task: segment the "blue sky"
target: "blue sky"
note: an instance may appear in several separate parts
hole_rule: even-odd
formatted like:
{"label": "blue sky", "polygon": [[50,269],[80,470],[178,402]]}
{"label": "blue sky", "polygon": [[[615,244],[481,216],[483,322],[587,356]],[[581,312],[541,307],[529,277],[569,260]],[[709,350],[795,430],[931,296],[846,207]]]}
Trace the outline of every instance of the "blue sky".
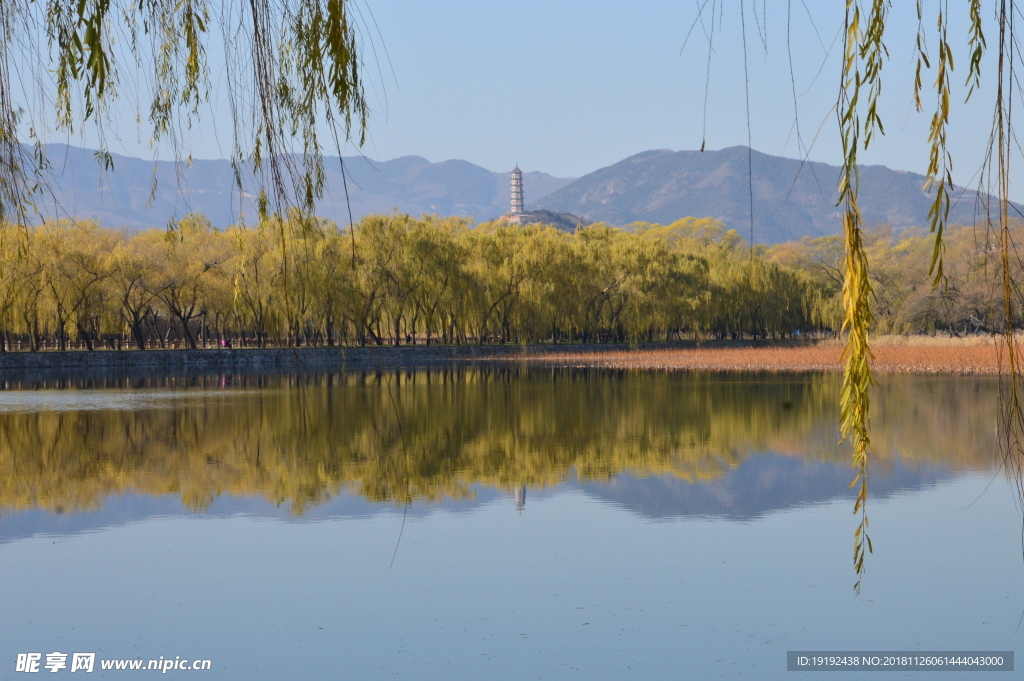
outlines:
{"label": "blue sky", "polygon": [[[454,0],[426,3],[375,3],[370,0],[395,74],[386,74],[387,103],[377,101],[372,140],[365,151],[377,159],[417,153],[433,160],[462,158],[498,171],[517,163],[526,169],[573,177],[650,148],[695,149],[701,146],[710,16],[695,28],[684,51],[680,50],[697,13],[697,0],[640,0],[630,3],[575,0],[500,2]],[[753,148],[769,153],[798,156],[787,34],[788,25],[802,136],[808,144],[822,126],[810,157],[836,164],[840,156],[835,116],[829,113],[837,95],[840,42],[826,55],[842,23],[842,4],[793,1],[788,18],[786,2],[745,4]],[[864,156],[865,161],[923,173],[927,164],[926,138],[929,116],[912,111],[913,39],[917,21],[912,2],[902,2],[893,8],[888,42],[893,61],[886,67],[884,116],[888,135]],[[716,25],[707,105],[706,144],[711,149],[747,143],[742,30],[739,2],[727,1]],[[982,91],[968,107],[958,106],[952,116],[955,167],[972,174],[980,162],[990,122],[990,91]],[[956,16],[953,37],[966,37],[966,16]],[[958,90],[967,71],[964,48],[954,82]]]}
{"label": "blue sky", "polygon": [[[703,0],[635,0],[631,3],[577,0],[496,2],[489,0],[439,0],[425,3],[361,0],[372,12],[379,34],[372,36],[377,58],[367,49],[367,66],[371,71],[372,134],[362,153],[380,160],[416,154],[435,162],[458,157],[496,171],[513,167],[575,177],[651,148],[698,149],[705,129],[704,96],[712,2],[722,7],[716,18],[706,117],[707,149],[748,143],[740,3],[734,0],[707,2],[704,22],[696,24],[684,51],[682,47]],[[835,116],[830,111],[837,95],[842,4],[795,0],[787,3],[744,0],[751,117],[750,139],[755,150],[799,157],[789,59],[791,53],[801,133],[806,145],[818,134],[809,158],[836,164],[840,157]],[[887,40],[892,58],[885,68],[883,114],[887,135],[861,156],[864,161],[923,173],[927,164],[927,128],[930,114],[912,111],[913,40],[917,22],[912,1],[894,3]],[[966,73],[966,3],[955,2],[951,38],[959,66],[953,77],[957,103],[951,118],[956,183],[968,183],[980,165],[991,121],[993,59],[985,61],[986,87],[962,106]],[[192,154],[198,158],[227,157],[227,121],[215,113],[192,136]],[[154,156],[144,143],[145,133],[122,132],[111,150],[144,157]],[[985,7],[990,47],[997,41],[989,5]],[[926,20],[933,24],[937,2],[925,0]],[[88,134],[70,142],[90,147]],[[925,92],[926,110],[934,100]]]}

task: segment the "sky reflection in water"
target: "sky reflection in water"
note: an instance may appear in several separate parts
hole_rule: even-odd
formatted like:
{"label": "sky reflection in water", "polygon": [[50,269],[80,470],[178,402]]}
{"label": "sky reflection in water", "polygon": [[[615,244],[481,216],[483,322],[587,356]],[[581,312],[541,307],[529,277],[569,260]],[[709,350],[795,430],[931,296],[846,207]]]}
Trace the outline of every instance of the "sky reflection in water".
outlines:
{"label": "sky reflection in water", "polygon": [[870,508],[875,549],[860,599],[852,595],[852,508],[847,450],[835,446],[835,377],[766,377],[475,369],[378,375],[219,377],[81,385],[76,390],[0,391],[0,609],[8,623],[0,648],[0,678],[12,677],[16,652],[92,651],[109,658],[172,656],[213,659],[211,679],[350,678],[785,678],[786,649],[1014,650],[1024,603],[1019,515],[1011,487],[993,471],[997,385],[989,379],[892,377],[878,390]]}

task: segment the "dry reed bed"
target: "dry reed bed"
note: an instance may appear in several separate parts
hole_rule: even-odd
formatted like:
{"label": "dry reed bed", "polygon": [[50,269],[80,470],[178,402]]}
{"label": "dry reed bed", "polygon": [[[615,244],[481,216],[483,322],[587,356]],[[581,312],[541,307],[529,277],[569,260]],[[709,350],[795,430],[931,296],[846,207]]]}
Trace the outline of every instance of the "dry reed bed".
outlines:
{"label": "dry reed bed", "polygon": [[[568,367],[596,367],[626,369],[797,372],[837,372],[842,370],[843,348],[837,344],[820,344],[813,346],[789,347],[638,350],[581,353],[560,353],[529,357],[529,362]],[[989,341],[983,344],[915,345],[879,344],[873,348],[875,358],[872,364],[874,371],[881,373],[958,374],[997,374],[1007,371],[1007,354],[1005,349]]]}

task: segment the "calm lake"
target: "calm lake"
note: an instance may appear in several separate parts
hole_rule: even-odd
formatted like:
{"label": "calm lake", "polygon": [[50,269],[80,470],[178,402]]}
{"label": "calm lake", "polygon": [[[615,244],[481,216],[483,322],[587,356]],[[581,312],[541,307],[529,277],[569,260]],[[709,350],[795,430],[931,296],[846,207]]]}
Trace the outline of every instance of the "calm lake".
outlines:
{"label": "calm lake", "polygon": [[[209,671],[168,670],[162,678],[241,679],[477,679],[928,678],[917,673],[786,672],[787,650],[1013,651],[1024,636],[1024,562],[1017,488],[998,465],[998,383],[992,378],[889,376],[875,390],[869,512],[873,545],[860,597],[853,592],[853,498],[848,447],[837,445],[838,376],[731,375],[494,367],[308,375],[230,375],[69,381],[62,384],[7,383],[0,392],[0,679],[15,679],[18,654],[41,653],[40,673],[52,653],[95,652],[94,678],[152,677],[155,671],[101,670],[101,660],[211,660]],[[960,672],[953,678],[1009,678],[1014,674]]]}

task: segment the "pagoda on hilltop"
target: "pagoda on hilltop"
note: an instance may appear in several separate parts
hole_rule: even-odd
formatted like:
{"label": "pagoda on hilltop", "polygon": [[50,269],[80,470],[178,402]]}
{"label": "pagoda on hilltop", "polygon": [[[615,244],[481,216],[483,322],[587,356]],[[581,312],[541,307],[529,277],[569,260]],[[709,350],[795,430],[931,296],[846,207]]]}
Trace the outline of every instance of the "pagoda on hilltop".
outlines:
{"label": "pagoda on hilltop", "polygon": [[567,213],[558,213],[543,209],[538,209],[531,211],[526,211],[523,183],[523,174],[517,164],[510,174],[510,212],[498,217],[497,221],[524,226],[531,224],[546,225],[568,233],[573,233],[581,227],[591,224],[589,220]]}
{"label": "pagoda on hilltop", "polygon": [[517,164],[511,173],[511,185],[510,206],[511,210],[507,218],[508,222],[520,223],[521,219],[525,212],[524,209],[523,175]]}

